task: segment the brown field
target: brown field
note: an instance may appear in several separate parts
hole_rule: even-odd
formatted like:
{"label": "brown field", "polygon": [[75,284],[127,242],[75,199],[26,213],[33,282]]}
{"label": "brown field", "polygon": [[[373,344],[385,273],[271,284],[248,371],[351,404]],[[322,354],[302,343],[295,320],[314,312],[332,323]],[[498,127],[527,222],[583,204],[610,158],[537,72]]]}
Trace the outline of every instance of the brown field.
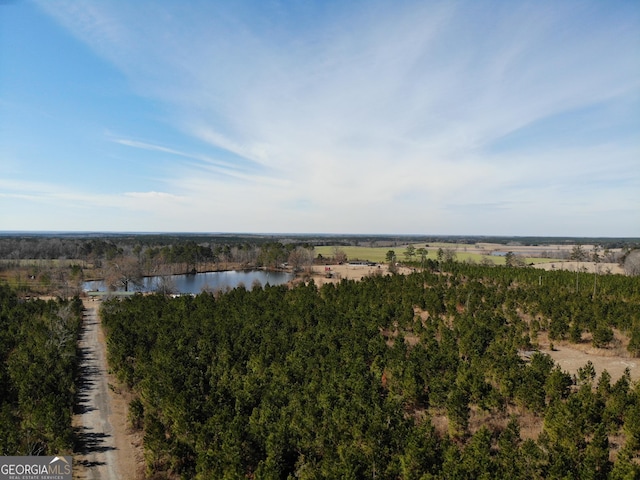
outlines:
{"label": "brown field", "polygon": [[[366,276],[381,275],[389,275],[388,265],[384,264],[380,264],[376,266],[354,265],[343,264],[343,265],[312,266],[311,271],[311,277],[318,286],[328,283],[339,283],[342,279],[351,280],[360,280]],[[411,273],[412,269],[405,267],[398,267],[398,273],[405,274]],[[325,271],[325,267],[330,270]],[[330,273],[330,278],[326,275]]]}

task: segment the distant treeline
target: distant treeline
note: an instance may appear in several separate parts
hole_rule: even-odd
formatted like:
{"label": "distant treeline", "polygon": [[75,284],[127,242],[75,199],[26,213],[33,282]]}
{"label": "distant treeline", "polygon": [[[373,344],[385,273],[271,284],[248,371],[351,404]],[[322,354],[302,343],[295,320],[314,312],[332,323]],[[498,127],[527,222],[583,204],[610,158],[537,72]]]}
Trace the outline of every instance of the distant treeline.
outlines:
{"label": "distant treeline", "polygon": [[[605,371],[597,379],[592,364],[584,365],[574,377],[557,367],[549,356],[535,352],[539,333],[545,331],[552,340],[591,341],[604,348],[613,340],[613,327],[630,337],[632,354],[640,356],[640,280],[621,276],[598,277],[598,289],[577,286],[573,272],[550,272],[443,262],[435,271],[393,276],[371,276],[359,282],[344,280],[337,284],[237,289],[224,293],[170,298],[156,294],[106,302],[101,311],[107,337],[110,368],[136,395],[130,406],[131,425],[143,431],[148,474],[168,473],[170,478],[339,479],[454,479],[640,478],[640,384],[632,382],[628,371],[615,382]],[[541,433],[521,435],[521,417],[540,425]]]}
{"label": "distant treeline", "polygon": [[0,238],[0,259],[5,259],[4,266],[13,266],[8,262],[15,260],[42,259],[70,259],[88,262],[100,268],[104,262],[109,262],[122,257],[135,258],[147,270],[151,270],[159,263],[185,264],[187,269],[195,268],[199,263],[226,262],[249,263],[260,266],[274,266],[287,261],[292,251],[299,249],[310,251],[313,247],[307,242],[279,241],[265,238],[255,239],[250,242],[236,238],[219,238],[195,239],[190,236],[181,237],[165,236],[145,236],[102,238],[68,238],[37,236],[25,238],[9,237]]}
{"label": "distant treeline", "polygon": [[632,238],[583,238],[561,237],[499,237],[477,236],[423,236],[361,235],[300,235],[178,234],[49,234],[0,233],[0,259],[108,259],[123,253],[152,249],[193,245],[211,249],[216,255],[235,249],[247,250],[271,243],[308,247],[324,245],[353,246],[396,246],[410,243],[439,242],[465,244],[484,242],[502,244],[542,245],[561,244],[596,244],[606,248],[634,248],[640,246],[640,239]]}
{"label": "distant treeline", "polygon": [[249,238],[229,236],[221,236],[167,235],[126,235],[67,236],[43,235],[29,236],[0,236],[0,258],[5,259],[76,259],[87,260],[96,258],[107,260],[126,253],[139,252],[143,250],[169,248],[182,249],[197,246],[208,248],[219,253],[235,248],[247,248],[272,242],[273,238],[253,237]]}

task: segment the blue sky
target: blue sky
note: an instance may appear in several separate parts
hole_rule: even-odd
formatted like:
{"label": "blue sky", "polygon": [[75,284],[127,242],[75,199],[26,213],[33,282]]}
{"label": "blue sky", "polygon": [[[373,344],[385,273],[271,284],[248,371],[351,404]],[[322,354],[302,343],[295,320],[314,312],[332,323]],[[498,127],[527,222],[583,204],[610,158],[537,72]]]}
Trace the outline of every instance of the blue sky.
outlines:
{"label": "blue sky", "polygon": [[636,1],[235,1],[18,0],[0,3],[0,230],[357,233],[598,236],[640,236],[640,4]]}

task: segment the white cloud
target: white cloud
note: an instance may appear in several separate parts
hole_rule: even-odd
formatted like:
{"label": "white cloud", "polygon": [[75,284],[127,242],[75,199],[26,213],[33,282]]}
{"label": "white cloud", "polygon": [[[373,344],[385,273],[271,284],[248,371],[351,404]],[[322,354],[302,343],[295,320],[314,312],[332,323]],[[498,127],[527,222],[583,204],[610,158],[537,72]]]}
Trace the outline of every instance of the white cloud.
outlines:
{"label": "white cloud", "polygon": [[58,185],[41,182],[22,181],[17,179],[0,180],[0,197],[8,199],[16,199],[25,200],[48,210],[55,209],[61,212],[67,212],[71,210],[94,209],[125,208],[129,210],[155,210],[159,207],[164,207],[169,204],[186,203],[186,198],[169,193],[153,191],[145,192],[126,192],[110,194],[97,194],[71,188],[65,188]]}
{"label": "white cloud", "polygon": [[158,199],[163,200],[179,201],[183,199],[178,196],[164,192],[149,191],[151,192],[127,192],[123,194],[128,197],[132,197],[138,199],[147,199],[154,200]]}
{"label": "white cloud", "polygon": [[[586,200],[573,177],[590,181],[608,173],[601,168],[613,152],[619,160],[613,165],[637,169],[636,151],[578,146],[566,151],[518,151],[507,156],[487,153],[482,148],[518,129],[560,113],[639,92],[640,66],[629,60],[637,54],[636,18],[605,18],[598,24],[597,5],[499,4],[493,9],[471,2],[385,3],[362,6],[333,6],[340,10],[322,17],[307,29],[292,30],[284,17],[266,17],[224,4],[187,4],[179,8],[170,3],[99,3],[64,1],[40,1],[41,7],[125,73],[138,94],[164,103],[177,130],[230,155],[189,153],[190,148],[117,138],[117,144],[178,156],[173,177],[165,179],[167,190],[180,196],[153,192],[124,195],[149,202],[147,208],[167,208],[157,202],[175,200],[191,207],[194,222],[211,213],[210,229],[219,221],[222,229],[308,230],[383,231],[379,221],[399,231],[436,230],[444,234],[453,225],[445,219],[451,205],[500,205],[500,209],[531,215],[537,205],[550,208],[556,202],[588,211],[599,205],[629,198],[628,188],[615,195],[615,187],[601,186]],[[481,225],[475,218],[453,215],[457,221],[471,222],[457,231],[476,231]],[[545,234],[543,217],[528,232]],[[415,230],[411,218],[425,218],[425,226]],[[119,204],[122,195],[102,200]],[[528,226],[522,221],[516,234],[525,232]],[[611,25],[617,25],[620,36],[611,34]]]}

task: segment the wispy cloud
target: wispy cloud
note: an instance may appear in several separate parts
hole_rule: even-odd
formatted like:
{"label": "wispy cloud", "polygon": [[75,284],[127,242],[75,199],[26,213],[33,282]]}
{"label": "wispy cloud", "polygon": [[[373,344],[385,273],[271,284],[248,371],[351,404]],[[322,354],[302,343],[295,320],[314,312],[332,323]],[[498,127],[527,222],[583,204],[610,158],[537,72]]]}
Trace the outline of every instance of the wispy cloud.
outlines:
{"label": "wispy cloud", "polygon": [[[314,229],[309,221],[323,221],[326,230],[379,230],[377,218],[402,230],[433,231],[429,222],[438,222],[437,231],[450,225],[442,220],[455,205],[490,205],[528,216],[539,205],[582,203],[584,212],[615,201],[629,201],[631,188],[639,186],[638,142],[623,148],[611,137],[597,145],[537,144],[535,150],[510,134],[537,123],[544,130],[550,119],[565,113],[564,126],[571,130],[571,111],[599,103],[623,102],[640,91],[640,62],[633,62],[638,50],[638,8],[609,9],[598,3],[379,2],[333,5],[328,13],[312,6],[297,29],[292,18],[263,4],[253,6],[203,2],[176,7],[173,3],[42,1],[38,3],[66,28],[123,71],[138,94],[162,102],[170,113],[167,121],[190,140],[200,142],[219,154],[190,153],[182,146],[115,138],[117,144],[179,157],[172,177],[166,179],[168,190],[187,198],[197,218],[211,205],[230,213],[214,212],[232,227],[269,229],[268,211],[276,230]],[[609,183],[584,199],[581,184],[607,177]],[[506,138],[516,138],[514,151],[500,152],[490,148]],[[397,222],[398,210],[425,223],[414,228],[409,221]],[[522,234],[528,224],[514,216],[519,230]],[[631,183],[620,193],[615,193],[617,182]],[[472,217],[470,229],[477,231],[483,225]],[[624,167],[625,175],[613,173]],[[555,134],[547,128],[547,139]]]}
{"label": "wispy cloud", "polygon": [[112,142],[134,148],[164,153],[202,162],[230,170],[240,170],[240,168],[237,164],[212,158],[208,156],[189,153],[171,148],[159,145],[133,140],[121,138],[115,138]]}
{"label": "wispy cloud", "polygon": [[[134,210],[155,210],[154,202],[160,203],[165,202],[185,202],[184,198],[170,193],[153,191],[149,192],[125,192],[110,194],[97,194],[69,188],[64,188],[56,184],[39,182],[19,181],[12,180],[8,181],[0,179],[0,197],[26,200],[50,208],[64,209],[123,208]],[[131,203],[131,199],[136,199],[136,203]]]}

